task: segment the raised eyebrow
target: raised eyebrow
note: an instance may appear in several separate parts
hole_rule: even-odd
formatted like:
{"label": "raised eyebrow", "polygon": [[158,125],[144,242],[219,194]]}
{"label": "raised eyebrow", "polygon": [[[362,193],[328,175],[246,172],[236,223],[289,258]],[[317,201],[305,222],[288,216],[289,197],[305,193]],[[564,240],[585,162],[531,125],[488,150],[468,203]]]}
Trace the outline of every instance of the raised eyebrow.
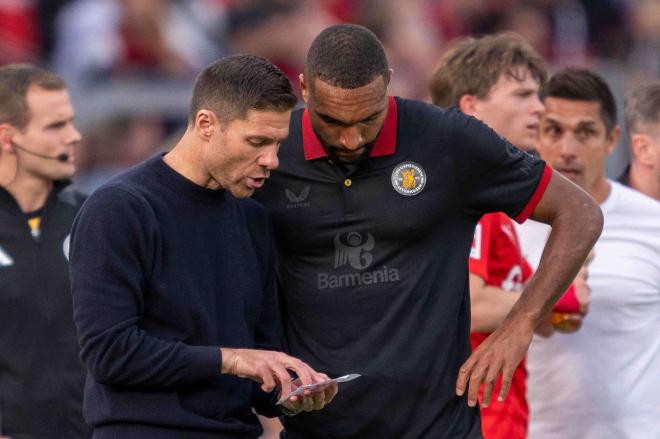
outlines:
{"label": "raised eyebrow", "polygon": [[558,126],[561,126],[561,123],[557,120],[552,118],[552,117],[547,116],[544,118],[544,122],[550,124]]}
{"label": "raised eyebrow", "polygon": [[578,129],[591,128],[595,128],[597,125],[595,121],[594,121],[588,120],[590,121],[582,121],[578,123],[577,128]]}

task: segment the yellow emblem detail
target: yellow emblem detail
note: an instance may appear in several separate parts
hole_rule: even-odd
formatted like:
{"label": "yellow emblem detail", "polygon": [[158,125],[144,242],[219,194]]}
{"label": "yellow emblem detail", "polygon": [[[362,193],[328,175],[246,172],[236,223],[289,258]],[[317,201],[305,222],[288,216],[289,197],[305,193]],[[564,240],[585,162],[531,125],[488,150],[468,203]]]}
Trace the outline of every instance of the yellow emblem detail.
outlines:
{"label": "yellow emblem detail", "polygon": [[403,179],[402,183],[401,183],[404,188],[409,189],[415,188],[417,185],[417,183],[415,179],[415,170],[413,169],[409,169],[407,170],[403,170],[401,171]]}
{"label": "yellow emblem detail", "polygon": [[419,193],[425,188],[427,181],[427,176],[425,171],[418,163],[412,162],[403,162],[396,166],[392,171],[391,178],[390,176],[391,183],[395,191],[404,196],[413,196]]}
{"label": "yellow emblem detail", "polygon": [[40,228],[41,217],[33,217],[28,220],[28,224],[33,234],[39,232]]}

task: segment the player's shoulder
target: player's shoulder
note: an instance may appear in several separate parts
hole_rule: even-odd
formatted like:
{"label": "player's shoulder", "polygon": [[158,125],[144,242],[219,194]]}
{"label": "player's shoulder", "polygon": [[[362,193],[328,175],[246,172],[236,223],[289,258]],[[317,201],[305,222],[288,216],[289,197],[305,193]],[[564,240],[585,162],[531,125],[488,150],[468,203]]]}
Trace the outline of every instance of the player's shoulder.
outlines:
{"label": "player's shoulder", "polygon": [[144,193],[154,186],[157,176],[162,173],[166,166],[163,161],[161,154],[152,157],[125,170],[114,176],[98,188],[89,198],[104,197],[108,197],[112,198],[117,197],[123,198],[126,194],[130,194],[134,199],[144,199]]}
{"label": "player's shoulder", "polygon": [[444,108],[426,102],[398,97],[395,97],[399,122],[404,124],[404,128],[421,129],[428,126],[437,127],[447,123],[451,123],[456,117],[461,117],[462,113],[455,107]]}
{"label": "player's shoulder", "polygon": [[146,198],[142,187],[146,184],[153,184],[153,176],[144,170],[145,163],[141,163],[128,169],[113,177],[99,187],[88,196],[82,208],[82,212],[86,215],[125,212],[128,210],[137,212],[150,210],[149,203]]}

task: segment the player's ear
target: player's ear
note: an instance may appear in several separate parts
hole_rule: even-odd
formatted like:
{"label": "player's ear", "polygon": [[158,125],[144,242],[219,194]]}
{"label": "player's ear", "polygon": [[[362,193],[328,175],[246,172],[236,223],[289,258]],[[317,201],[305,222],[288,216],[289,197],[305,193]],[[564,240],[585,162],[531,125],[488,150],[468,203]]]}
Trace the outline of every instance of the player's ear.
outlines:
{"label": "player's ear", "polygon": [[15,128],[11,124],[7,123],[2,123],[0,126],[0,152],[9,152],[13,151],[12,140],[15,132]]}
{"label": "player's ear", "polygon": [[644,133],[635,133],[630,136],[630,147],[633,157],[644,166],[652,166],[653,160],[652,153],[651,140],[648,134]]}
{"label": "player's ear", "polygon": [[195,131],[199,137],[203,140],[208,141],[212,137],[215,130],[219,128],[219,122],[217,117],[213,111],[206,109],[202,109],[197,112],[195,117],[194,126]]}
{"label": "player's ear", "polygon": [[470,115],[474,115],[476,111],[477,101],[476,95],[465,94],[460,97],[458,104],[458,109],[465,114]]}
{"label": "player's ear", "polygon": [[608,155],[611,155],[617,147],[619,138],[621,133],[621,129],[620,126],[616,125],[612,130],[608,136],[608,145],[607,147]]}
{"label": "player's ear", "polygon": [[384,75],[384,78],[385,86],[388,87],[392,76],[394,71],[391,67],[389,70],[388,68],[387,74]]}
{"label": "player's ear", "polygon": [[306,103],[309,101],[309,92],[310,94],[309,86],[303,73],[302,72],[299,76],[300,85],[303,99]]}

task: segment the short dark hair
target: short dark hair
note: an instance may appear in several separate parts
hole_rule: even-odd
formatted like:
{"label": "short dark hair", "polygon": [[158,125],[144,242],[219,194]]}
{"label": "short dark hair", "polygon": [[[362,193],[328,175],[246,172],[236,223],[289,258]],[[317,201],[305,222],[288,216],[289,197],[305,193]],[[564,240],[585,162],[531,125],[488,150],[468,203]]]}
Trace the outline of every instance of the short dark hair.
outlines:
{"label": "short dark hair", "polygon": [[474,95],[481,99],[485,98],[502,75],[505,74],[514,79],[520,80],[518,68],[526,67],[542,89],[547,81],[547,70],[543,58],[519,34],[508,32],[478,38],[470,37],[461,38],[444,54],[434,72],[430,84],[430,92],[434,104],[445,107],[458,105],[460,98],[465,95]]}
{"label": "short dark hair", "polygon": [[27,103],[26,97],[28,90],[31,86],[37,86],[43,89],[52,91],[67,89],[66,84],[63,79],[54,73],[31,64],[11,64],[0,67],[0,123],[8,123],[22,131],[30,121],[30,110]]}
{"label": "short dark hair", "polygon": [[625,102],[624,116],[626,128],[629,134],[635,133],[642,129],[641,125],[660,123],[660,81],[655,81],[637,88],[627,95]]}
{"label": "short dark hair", "polygon": [[543,99],[551,97],[577,101],[599,102],[601,117],[606,127],[607,134],[611,133],[617,123],[617,109],[614,97],[609,87],[603,78],[595,72],[587,69],[575,67],[569,67],[561,70],[552,76],[542,94]]}
{"label": "short dark hair", "polygon": [[319,79],[334,86],[346,89],[352,89],[364,86],[374,81],[377,76],[382,76],[386,81],[389,77],[389,68],[387,58],[382,44],[373,32],[362,26],[351,24],[340,24],[326,28],[314,39],[308,52],[305,67],[305,78],[312,87],[315,80]]}
{"label": "short dark hair", "polygon": [[198,111],[205,108],[214,112],[220,121],[225,123],[237,119],[245,119],[249,110],[263,110],[284,111],[291,110],[297,103],[297,98],[293,92],[290,82],[280,69],[264,58],[252,55],[239,54],[221,58],[207,66],[197,77],[194,84],[189,116],[189,122],[194,123]]}

